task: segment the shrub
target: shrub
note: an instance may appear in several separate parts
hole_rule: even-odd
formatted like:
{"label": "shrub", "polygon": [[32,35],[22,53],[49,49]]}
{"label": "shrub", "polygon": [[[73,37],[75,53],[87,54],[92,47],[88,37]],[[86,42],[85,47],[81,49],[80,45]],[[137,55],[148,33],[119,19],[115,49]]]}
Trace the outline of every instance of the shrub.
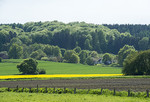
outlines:
{"label": "shrub", "polygon": [[44,69],[40,69],[38,70],[39,74],[46,74],[46,70]]}
{"label": "shrub", "polygon": [[50,60],[49,59],[48,57],[42,57],[41,60],[46,61]]}

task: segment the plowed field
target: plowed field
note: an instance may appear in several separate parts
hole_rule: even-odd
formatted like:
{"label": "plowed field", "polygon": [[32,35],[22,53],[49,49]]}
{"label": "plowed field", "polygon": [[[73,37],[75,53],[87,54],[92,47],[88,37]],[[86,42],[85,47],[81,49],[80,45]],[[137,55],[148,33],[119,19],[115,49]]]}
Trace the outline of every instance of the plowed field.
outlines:
{"label": "plowed field", "polygon": [[32,87],[36,87],[38,85],[40,87],[47,87],[54,88],[52,87],[61,88],[65,87],[68,88],[78,88],[85,89],[104,88],[109,89],[111,90],[115,88],[115,89],[119,91],[123,90],[127,90],[130,89],[134,91],[146,91],[148,88],[150,91],[150,78],[125,78],[127,79],[122,78],[119,78],[115,79],[58,79],[42,80],[36,80],[14,81],[1,81],[0,83],[0,87],[16,87],[18,85],[20,87],[25,87],[27,88]]}

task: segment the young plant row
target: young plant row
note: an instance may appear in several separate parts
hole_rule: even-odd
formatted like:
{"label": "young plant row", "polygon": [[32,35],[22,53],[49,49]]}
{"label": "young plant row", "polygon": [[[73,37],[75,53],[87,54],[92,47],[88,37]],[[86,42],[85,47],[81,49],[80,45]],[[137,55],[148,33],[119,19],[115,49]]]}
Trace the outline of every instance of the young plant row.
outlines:
{"label": "young plant row", "polygon": [[146,92],[134,92],[130,90],[126,91],[117,91],[114,89],[115,90],[103,89],[85,89],[69,88],[46,88],[48,87],[42,88],[18,88],[18,86],[15,88],[0,88],[0,93],[3,92],[22,92],[37,93],[42,93],[57,94],[67,94],[65,93],[70,94],[91,94],[104,95],[113,96],[111,95],[115,96],[130,97],[149,97],[149,90],[146,90]]}

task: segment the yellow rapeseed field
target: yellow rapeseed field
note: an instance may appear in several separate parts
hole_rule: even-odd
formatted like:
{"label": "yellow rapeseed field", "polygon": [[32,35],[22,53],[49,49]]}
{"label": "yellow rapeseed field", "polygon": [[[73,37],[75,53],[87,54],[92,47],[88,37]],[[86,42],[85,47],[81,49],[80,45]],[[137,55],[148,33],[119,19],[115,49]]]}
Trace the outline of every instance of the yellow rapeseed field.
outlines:
{"label": "yellow rapeseed field", "polygon": [[123,76],[123,74],[56,74],[52,75],[14,75],[0,76],[0,79],[9,79],[24,78],[66,78],[81,77],[103,77],[107,76],[105,77],[112,76]]}

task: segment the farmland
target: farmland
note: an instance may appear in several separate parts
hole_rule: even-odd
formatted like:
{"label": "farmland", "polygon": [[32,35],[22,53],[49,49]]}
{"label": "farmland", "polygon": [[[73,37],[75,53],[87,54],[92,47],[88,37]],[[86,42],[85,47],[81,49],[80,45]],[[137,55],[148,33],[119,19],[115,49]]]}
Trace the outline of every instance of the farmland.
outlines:
{"label": "farmland", "polygon": [[[45,61],[38,61],[38,67],[41,68],[45,69],[46,70],[46,74],[74,74],[122,74],[121,72],[121,68],[111,67],[94,66],[91,66],[79,64],[62,63],[55,62]],[[8,59],[10,60],[4,60],[4,62],[2,63],[0,63],[0,75],[15,75],[20,74],[16,66],[18,64],[23,60],[21,59],[10,59],[12,60]]]}
{"label": "farmland", "polygon": [[125,78],[108,79],[104,79],[99,78],[95,79],[57,79],[39,80],[27,80],[9,81],[0,81],[0,87],[10,87],[15,88],[18,84],[18,88],[19,87],[23,88],[21,87],[31,88],[29,87],[36,88],[38,84],[39,87],[44,87],[55,88],[53,87],[60,88],[65,88],[63,87],[70,88],[89,89],[100,89],[100,88],[113,90],[114,88],[118,91],[124,91],[122,90],[128,91],[130,88],[133,91],[141,91],[145,92],[148,89],[150,89],[150,78],[129,78],[123,79]]}
{"label": "farmland", "polygon": [[85,94],[81,95],[77,94],[46,94],[38,93],[40,94],[34,93],[21,93],[7,92],[3,92],[5,93],[0,93],[0,98],[2,102],[21,102],[25,100],[27,102],[61,102],[59,101],[64,102],[146,102],[150,101],[150,99],[148,98],[141,98],[125,97],[112,96],[98,95],[93,95]]}
{"label": "farmland", "polygon": [[[18,84],[19,88],[35,88],[38,86],[37,85],[42,88],[46,87],[51,88],[76,88],[85,90],[90,89],[96,89],[96,90],[101,88],[104,89],[108,89],[113,90],[115,87],[116,91],[126,91],[130,89],[133,91],[138,92],[144,92],[148,89],[149,91],[150,87],[150,80],[149,76],[145,76],[133,78],[131,76],[127,77],[123,76],[119,76],[119,77],[110,78],[104,77],[98,78],[92,77],[94,78],[71,78],[65,79],[61,78],[55,79],[38,79],[34,80],[30,79],[26,80],[23,79],[19,80],[8,80],[10,81],[5,80],[5,81],[1,80],[0,83],[0,87],[6,87],[15,88]],[[57,102],[61,101],[72,102],[77,102],[75,101],[82,102],[86,102],[91,100],[94,101],[109,102],[109,101],[113,102],[118,102],[122,101],[126,102],[130,101],[137,102],[144,102],[149,101],[149,98],[142,98],[124,97],[112,96],[108,95],[108,96],[103,95],[83,94],[45,94],[41,93],[37,94],[33,93],[24,93],[26,92],[21,93],[3,92],[4,93],[0,93],[0,96],[1,100],[6,102],[11,101],[19,101],[19,102],[24,100],[28,101],[32,102],[37,101],[35,102],[41,101],[39,102],[49,101],[53,102],[53,101]],[[97,66],[91,66],[78,64],[62,63],[46,61],[38,61],[38,67],[40,68],[44,68],[46,71],[46,75],[65,75],[63,74],[70,75],[75,75],[100,74],[122,74],[121,72],[121,68],[115,67],[105,67],[101,65]],[[0,76],[4,76],[11,75],[19,76],[19,74],[21,74],[16,67],[16,65],[20,63],[23,59],[7,59],[0,63]],[[29,101],[27,97],[30,97]],[[5,97],[10,97],[9,99]]]}

